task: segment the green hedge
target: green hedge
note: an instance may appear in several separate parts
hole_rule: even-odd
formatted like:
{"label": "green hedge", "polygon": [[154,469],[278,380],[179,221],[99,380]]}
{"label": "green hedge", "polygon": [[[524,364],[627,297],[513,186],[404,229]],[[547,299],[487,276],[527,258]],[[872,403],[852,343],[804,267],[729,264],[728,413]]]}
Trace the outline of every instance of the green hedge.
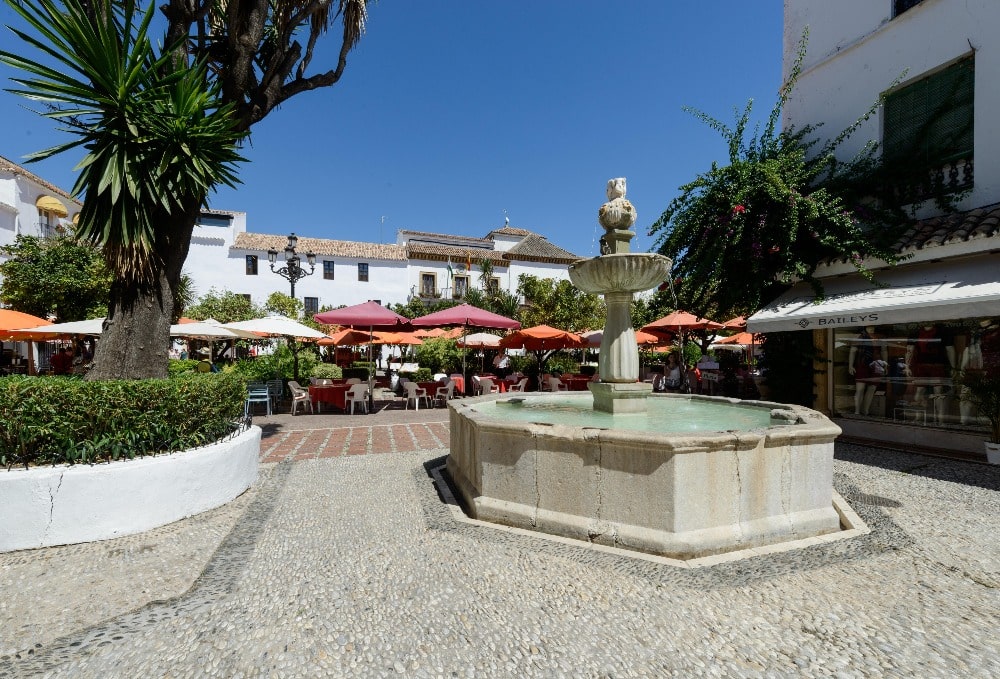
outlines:
{"label": "green hedge", "polygon": [[12,376],[0,379],[0,466],[35,465],[105,461],[182,450],[211,443],[233,432],[235,422],[242,417],[246,394],[246,381],[237,375],[211,374],[191,374],[169,379],[125,381],[87,381],[61,378]]}
{"label": "green hedge", "polygon": [[343,372],[340,366],[334,364],[324,363],[320,363],[313,367],[310,376],[312,377],[324,379],[338,379],[343,377]]}

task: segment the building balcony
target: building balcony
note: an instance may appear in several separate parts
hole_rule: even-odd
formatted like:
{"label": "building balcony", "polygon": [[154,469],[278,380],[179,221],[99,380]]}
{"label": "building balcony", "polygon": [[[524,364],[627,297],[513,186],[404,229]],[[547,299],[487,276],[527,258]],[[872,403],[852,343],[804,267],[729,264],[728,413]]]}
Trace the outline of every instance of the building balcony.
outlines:
{"label": "building balcony", "polygon": [[952,160],[926,172],[925,174],[915,173],[913,180],[897,183],[891,190],[895,197],[904,204],[918,203],[932,198],[936,195],[948,195],[958,193],[973,188],[974,184],[974,158],[970,155],[968,158]]}

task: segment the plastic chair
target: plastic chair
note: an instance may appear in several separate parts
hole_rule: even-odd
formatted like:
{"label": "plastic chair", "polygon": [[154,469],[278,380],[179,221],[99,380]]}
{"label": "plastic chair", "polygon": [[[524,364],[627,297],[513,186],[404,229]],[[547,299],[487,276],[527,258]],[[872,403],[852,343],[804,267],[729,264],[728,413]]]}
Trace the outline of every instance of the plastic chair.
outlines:
{"label": "plastic chair", "polygon": [[508,392],[519,392],[523,393],[525,390],[529,381],[527,377],[522,377],[517,383],[512,385],[508,387]]}
{"label": "plastic chair", "polygon": [[367,400],[368,392],[368,385],[357,383],[352,385],[345,395],[345,406],[350,403],[350,413],[354,414],[355,404],[361,404],[365,413],[368,413],[368,404]]}
{"label": "plastic chair", "polygon": [[551,391],[551,386],[549,380],[552,378],[551,374],[547,373],[543,373],[539,379],[539,391]]}
{"label": "plastic chair", "polygon": [[313,404],[309,392],[301,387],[296,381],[289,381],[288,386],[292,396],[291,414],[295,416],[300,405],[308,404],[309,412],[313,414]]}
{"label": "plastic chair", "polygon": [[414,382],[410,381],[404,383],[404,389],[406,393],[406,402],[405,409],[408,409],[410,402],[414,401],[415,409],[419,410],[419,405],[420,399],[424,399],[428,407],[430,407],[430,398],[425,389],[421,388]]}
{"label": "plastic chair", "polygon": [[[350,379],[346,380],[346,384],[350,385],[354,385],[359,384],[362,382],[360,378],[348,378]],[[332,380],[329,382],[332,383]]]}
{"label": "plastic chair", "polygon": [[434,397],[434,404],[436,404],[439,399],[442,403],[442,407],[447,407],[447,401],[453,399],[454,397],[455,382],[450,378],[444,386],[437,388]]}
{"label": "plastic chair", "polygon": [[251,414],[254,403],[264,403],[266,408],[266,415],[270,417],[272,413],[271,404],[271,399],[269,391],[266,384],[248,384],[248,393],[245,405],[245,415]]}
{"label": "plastic chair", "polygon": [[499,393],[499,386],[495,384],[491,378],[479,378],[479,383],[480,393],[483,394]]}

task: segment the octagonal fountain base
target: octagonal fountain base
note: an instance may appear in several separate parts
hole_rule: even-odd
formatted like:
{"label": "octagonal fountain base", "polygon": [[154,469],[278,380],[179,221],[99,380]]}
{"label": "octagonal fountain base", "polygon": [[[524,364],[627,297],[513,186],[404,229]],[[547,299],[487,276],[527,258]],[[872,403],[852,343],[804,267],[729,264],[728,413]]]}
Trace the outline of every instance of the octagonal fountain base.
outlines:
{"label": "octagonal fountain base", "polygon": [[[833,502],[833,444],[841,429],[820,413],[799,406],[698,396],[655,394],[649,398],[729,403],[733,408],[765,408],[764,426],[744,431],[663,433],[520,421],[476,410],[491,396],[451,403],[451,448],[446,468],[472,516],[481,520],[680,559],[690,559],[833,533],[840,529],[840,519]],[[557,398],[532,394],[529,399]]]}

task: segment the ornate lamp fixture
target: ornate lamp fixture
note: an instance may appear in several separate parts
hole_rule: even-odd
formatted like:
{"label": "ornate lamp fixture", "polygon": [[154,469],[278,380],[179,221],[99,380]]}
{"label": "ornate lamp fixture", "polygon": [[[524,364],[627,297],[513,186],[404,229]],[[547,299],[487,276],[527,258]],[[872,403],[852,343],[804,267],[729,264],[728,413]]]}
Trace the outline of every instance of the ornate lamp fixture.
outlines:
{"label": "ornate lamp fixture", "polygon": [[290,282],[291,291],[290,296],[295,298],[295,285],[297,281],[314,273],[316,257],[311,250],[306,253],[306,260],[310,268],[307,272],[302,265],[302,261],[296,250],[298,238],[292,232],[288,237],[288,241],[284,251],[285,266],[276,269],[275,265],[277,261],[278,251],[273,249],[268,250],[268,255],[271,271],[283,277]]}

